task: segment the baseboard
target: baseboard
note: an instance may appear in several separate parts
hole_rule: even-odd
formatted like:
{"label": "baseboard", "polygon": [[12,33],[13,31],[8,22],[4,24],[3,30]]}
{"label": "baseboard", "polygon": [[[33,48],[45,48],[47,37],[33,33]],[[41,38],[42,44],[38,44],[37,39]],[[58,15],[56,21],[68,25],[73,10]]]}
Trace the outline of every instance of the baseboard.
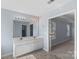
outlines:
{"label": "baseboard", "polygon": [[48,52],[48,50],[44,48],[42,49],[47,52]]}
{"label": "baseboard", "polygon": [[7,56],[12,55],[12,53],[8,53],[0,56],[2,57],[6,57]]}
{"label": "baseboard", "polygon": [[71,39],[67,39],[62,41],[61,41],[51,46],[55,46],[63,43]]}

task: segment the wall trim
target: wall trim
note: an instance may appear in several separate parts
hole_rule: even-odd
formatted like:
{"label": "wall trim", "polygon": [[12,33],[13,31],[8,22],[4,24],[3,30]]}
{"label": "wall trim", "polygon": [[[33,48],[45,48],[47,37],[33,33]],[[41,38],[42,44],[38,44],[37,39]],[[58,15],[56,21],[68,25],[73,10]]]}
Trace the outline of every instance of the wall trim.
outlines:
{"label": "wall trim", "polygon": [[63,13],[58,14],[54,16],[47,18],[49,19],[59,17],[70,13],[74,12],[74,15],[76,13],[76,9],[72,9],[72,10],[67,11]]}
{"label": "wall trim", "polygon": [[43,48],[44,51],[49,52],[47,49]]}

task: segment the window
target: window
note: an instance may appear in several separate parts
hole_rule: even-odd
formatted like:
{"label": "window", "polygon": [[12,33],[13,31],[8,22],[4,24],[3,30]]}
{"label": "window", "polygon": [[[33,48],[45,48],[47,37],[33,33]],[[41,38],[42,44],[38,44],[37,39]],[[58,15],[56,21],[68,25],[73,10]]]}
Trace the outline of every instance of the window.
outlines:
{"label": "window", "polygon": [[56,22],[51,22],[51,32],[55,32],[56,30]]}
{"label": "window", "polygon": [[67,36],[70,36],[70,26],[71,25],[67,24]]}

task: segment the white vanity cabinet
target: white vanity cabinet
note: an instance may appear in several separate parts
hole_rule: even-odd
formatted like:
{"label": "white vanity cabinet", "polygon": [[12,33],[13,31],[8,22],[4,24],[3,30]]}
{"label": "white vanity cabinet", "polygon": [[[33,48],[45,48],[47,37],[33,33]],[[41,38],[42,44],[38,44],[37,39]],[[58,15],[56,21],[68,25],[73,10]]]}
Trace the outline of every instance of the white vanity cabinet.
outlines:
{"label": "white vanity cabinet", "polygon": [[13,57],[16,57],[21,55],[24,54],[31,52],[35,50],[37,50],[43,48],[43,39],[42,38],[38,38],[28,37],[30,38],[24,37],[26,38],[22,38],[22,40],[19,38],[14,38],[13,43]]}

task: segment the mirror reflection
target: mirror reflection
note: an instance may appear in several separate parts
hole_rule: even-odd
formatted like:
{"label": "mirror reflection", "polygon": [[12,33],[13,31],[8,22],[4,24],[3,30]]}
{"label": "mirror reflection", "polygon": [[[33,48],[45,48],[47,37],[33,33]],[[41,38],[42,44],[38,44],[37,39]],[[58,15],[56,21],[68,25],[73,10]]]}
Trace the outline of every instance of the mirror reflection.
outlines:
{"label": "mirror reflection", "polygon": [[[33,23],[24,21],[14,20],[13,23],[13,37],[23,37],[36,36],[32,34],[34,34],[34,24]],[[38,28],[37,31],[35,32],[38,32]],[[38,35],[37,33],[36,35]],[[35,26],[35,28],[36,28],[36,27]]]}

